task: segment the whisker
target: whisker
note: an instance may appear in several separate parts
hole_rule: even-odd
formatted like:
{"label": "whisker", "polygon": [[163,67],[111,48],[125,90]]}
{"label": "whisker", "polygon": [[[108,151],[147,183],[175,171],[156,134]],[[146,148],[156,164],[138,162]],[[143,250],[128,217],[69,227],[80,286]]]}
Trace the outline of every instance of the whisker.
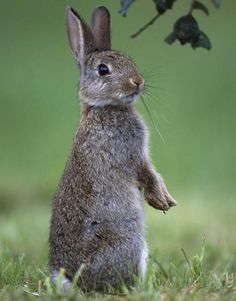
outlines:
{"label": "whisker", "polygon": [[145,100],[142,96],[141,98],[142,102],[145,108],[152,123],[156,132],[159,136],[163,143],[165,143],[165,141],[161,133],[160,134],[160,130],[158,129],[156,124],[153,118],[150,110],[146,102],[145,101]]}
{"label": "whisker", "polygon": [[164,108],[165,108],[164,104],[161,103],[158,99],[159,98],[154,98],[154,97],[151,93],[151,91],[150,93],[147,89],[144,93],[147,97],[149,97],[151,101],[153,101],[156,105],[158,102],[158,104]]}
{"label": "whisker", "polygon": [[160,76],[165,76],[169,74],[165,72],[161,72],[154,70],[149,70],[147,71],[142,71],[142,75],[143,74],[147,76],[153,75]]}
{"label": "whisker", "polygon": [[[143,72],[148,74],[149,72],[149,74],[152,73],[156,72],[157,70],[160,71],[158,70],[163,70],[163,68],[167,67],[163,64],[161,65],[157,65],[151,68],[146,69],[146,71],[144,68]],[[160,74],[159,71],[158,73]]]}
{"label": "whisker", "polygon": [[151,88],[156,90],[159,89],[157,90],[168,91],[164,88],[156,85],[148,84],[150,83],[145,83],[145,86],[149,88]]}
{"label": "whisker", "polygon": [[159,98],[161,97],[156,98],[158,97],[154,97],[152,93],[148,90],[147,89],[143,92],[154,102],[157,103],[164,109],[168,112],[170,112],[170,109],[162,102],[157,98]]}
{"label": "whisker", "polygon": [[166,116],[162,113],[163,114],[161,114],[163,119],[167,122],[170,123],[170,122]]}
{"label": "whisker", "polygon": [[[151,110],[152,114],[155,116],[156,120],[160,119],[160,115],[159,117],[160,112],[157,111],[157,113],[155,110]],[[146,105],[148,105],[148,100],[150,99],[146,98],[147,102],[146,101]],[[145,102],[145,98],[144,96],[144,100]]]}
{"label": "whisker", "polygon": [[[161,116],[166,122],[170,123],[166,116],[160,111],[161,112],[158,112],[160,116],[158,116],[156,111],[154,110],[152,110],[152,112],[158,120]],[[155,103],[156,106],[156,100],[155,102],[153,98],[152,100],[151,97],[145,94],[144,95],[144,99],[146,96],[147,101],[151,100],[151,101]],[[154,108],[157,109],[156,107]]]}
{"label": "whisker", "polygon": [[150,104],[153,108],[154,109],[158,112],[159,115],[161,112],[161,104],[157,101],[159,100],[155,100],[152,98],[147,94],[145,94],[144,97],[148,104]]}
{"label": "whisker", "polygon": [[[159,107],[156,107],[157,103],[159,106],[159,104],[168,111],[169,111],[167,107],[165,106],[151,95],[145,94],[144,92],[144,96],[143,94],[144,98],[146,98],[148,102],[150,99],[155,106],[155,108],[157,111],[160,111],[160,112],[157,112],[161,115],[159,116],[163,118],[163,120],[164,120],[169,123],[170,123],[168,119],[164,114],[165,113],[161,112],[159,109]],[[159,119],[159,117],[155,111],[156,110],[152,110],[153,114]]]}
{"label": "whisker", "polygon": [[149,77],[149,76],[153,76],[158,77],[166,76],[169,74],[166,72],[161,71],[160,73],[160,69],[156,68],[151,68],[153,69],[144,70],[141,72],[145,75]]}
{"label": "whisker", "polygon": [[163,79],[165,74],[162,74],[158,73],[160,74],[154,73],[153,74],[147,73],[149,74],[142,73],[143,76],[145,80],[156,80],[154,81],[158,80]]}
{"label": "whisker", "polygon": [[159,114],[159,106],[157,106],[158,102],[157,104],[156,100],[152,99],[146,92],[145,94],[144,92],[143,97],[146,102],[146,99],[148,104],[151,100],[152,104],[158,112]]}

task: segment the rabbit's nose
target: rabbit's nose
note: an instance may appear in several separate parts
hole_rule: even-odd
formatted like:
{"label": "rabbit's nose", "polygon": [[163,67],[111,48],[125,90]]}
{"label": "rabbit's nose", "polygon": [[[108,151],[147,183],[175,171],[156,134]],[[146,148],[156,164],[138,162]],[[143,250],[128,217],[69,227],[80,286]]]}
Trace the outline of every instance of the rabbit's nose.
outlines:
{"label": "rabbit's nose", "polygon": [[142,90],[144,86],[144,79],[140,78],[130,78],[130,81],[132,85],[137,87],[138,90]]}

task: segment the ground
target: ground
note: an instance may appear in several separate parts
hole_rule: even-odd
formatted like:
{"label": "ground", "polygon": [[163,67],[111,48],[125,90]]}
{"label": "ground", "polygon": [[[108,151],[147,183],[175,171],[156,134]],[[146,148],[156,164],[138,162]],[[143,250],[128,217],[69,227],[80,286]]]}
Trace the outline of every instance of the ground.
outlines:
{"label": "ground", "polygon": [[20,208],[17,206],[9,211],[6,207],[0,214],[0,297],[0,301],[21,300],[129,300],[226,300],[236,300],[236,281],[235,277],[236,267],[235,248],[236,244],[234,214],[236,207],[226,208],[221,204],[216,202],[207,204],[196,200],[185,200],[165,215],[145,205],[146,217],[146,234],[150,251],[149,266],[146,278],[140,286],[129,291],[124,288],[124,294],[103,296],[97,294],[83,295],[76,288],[65,295],[61,294],[60,284],[55,288],[51,285],[47,268],[48,236],[48,231],[50,215],[50,205],[45,203],[33,205]]}
{"label": "ground", "polygon": [[[213,47],[209,52],[203,49],[193,50],[187,46],[181,47],[178,42],[171,46],[163,42],[164,37],[171,31],[174,21],[186,14],[186,1],[176,1],[174,10],[170,11],[136,39],[130,39],[130,35],[152,17],[154,1],[146,1],[144,10],[142,1],[136,1],[125,19],[118,14],[120,1],[100,0],[83,1],[73,0],[50,1],[12,0],[0,2],[0,64],[1,68],[0,77],[1,86],[0,93],[0,301],[25,300],[131,300],[208,300],[231,301],[236,300],[236,221],[235,217],[236,207],[236,142],[235,135],[236,129],[235,114],[236,110],[235,59],[236,48],[235,29],[236,1],[223,1],[219,10],[213,9],[209,2],[210,15],[208,19],[200,10],[194,13],[203,31],[209,34]],[[148,124],[150,131],[150,151],[153,162],[167,182],[167,186],[178,202],[178,206],[166,214],[145,205],[146,217],[146,232],[150,253],[150,267],[145,281],[140,287],[118,296],[83,296],[77,291],[60,297],[60,286],[55,290],[50,284],[47,271],[48,235],[51,201],[71,147],[76,126],[79,119],[79,101],[77,95],[78,72],[67,42],[65,23],[65,9],[67,4],[77,9],[86,20],[90,20],[92,10],[99,4],[107,5],[113,18],[112,41],[114,49],[122,50],[133,58],[146,80],[146,103],[158,130],[154,131],[154,126],[141,101],[137,101],[137,108]]]}

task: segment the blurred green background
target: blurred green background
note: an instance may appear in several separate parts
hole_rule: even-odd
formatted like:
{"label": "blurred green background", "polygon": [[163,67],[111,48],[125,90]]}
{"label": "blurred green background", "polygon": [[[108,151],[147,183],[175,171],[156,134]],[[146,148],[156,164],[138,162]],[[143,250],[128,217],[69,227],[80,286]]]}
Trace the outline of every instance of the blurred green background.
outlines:
{"label": "blurred green background", "polygon": [[25,253],[28,260],[36,265],[45,264],[47,259],[47,243],[51,201],[72,145],[74,133],[79,121],[79,101],[77,97],[77,84],[79,73],[68,46],[65,25],[65,8],[68,4],[74,7],[88,20],[94,7],[100,4],[106,5],[110,9],[113,19],[113,48],[124,51],[134,58],[141,71],[146,75],[153,74],[147,80],[154,88],[149,89],[156,102],[150,99],[149,106],[165,143],[158,136],[141,102],[137,102],[137,108],[143,116],[150,128],[150,151],[153,162],[164,178],[171,192],[180,204],[166,215],[145,205],[147,226],[147,235],[151,252],[157,251],[157,256],[163,260],[176,260],[181,257],[180,247],[184,247],[191,255],[197,250],[205,234],[210,263],[217,264],[219,260],[229,260],[236,253],[236,240],[235,236],[236,222],[235,216],[236,202],[236,123],[235,119],[236,111],[236,24],[235,20],[236,2],[232,0],[224,1],[220,9],[215,9],[210,1],[204,1],[210,7],[210,16],[206,17],[201,11],[194,12],[202,30],[208,34],[214,47],[210,52],[203,49],[192,50],[189,46],[181,47],[178,42],[170,46],[164,43],[163,39],[171,32],[173,23],[189,10],[189,1],[177,1],[173,11],[169,11],[152,26],[137,38],[133,40],[129,37],[155,14],[152,1],[136,1],[131,7],[126,18],[121,17],[118,13],[120,1],[116,0],[50,0],[46,1],[26,0],[1,0],[0,5],[0,139],[0,250],[7,249],[12,255]]}

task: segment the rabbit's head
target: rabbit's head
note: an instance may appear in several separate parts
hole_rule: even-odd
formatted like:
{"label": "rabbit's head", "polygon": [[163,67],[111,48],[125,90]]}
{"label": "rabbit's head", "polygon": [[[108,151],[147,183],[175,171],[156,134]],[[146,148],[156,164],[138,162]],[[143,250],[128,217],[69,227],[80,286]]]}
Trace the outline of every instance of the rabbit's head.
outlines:
{"label": "rabbit's head", "polygon": [[80,68],[80,85],[79,94],[81,100],[85,105],[99,107],[109,105],[118,105],[131,103],[135,101],[144,88],[144,80],[133,61],[125,55],[119,52],[111,50],[111,31],[110,24],[111,24],[109,11],[105,7],[101,6],[95,9],[92,16],[92,22],[91,29],[72,7],[67,8],[67,28],[70,46],[75,55],[76,61]]}

